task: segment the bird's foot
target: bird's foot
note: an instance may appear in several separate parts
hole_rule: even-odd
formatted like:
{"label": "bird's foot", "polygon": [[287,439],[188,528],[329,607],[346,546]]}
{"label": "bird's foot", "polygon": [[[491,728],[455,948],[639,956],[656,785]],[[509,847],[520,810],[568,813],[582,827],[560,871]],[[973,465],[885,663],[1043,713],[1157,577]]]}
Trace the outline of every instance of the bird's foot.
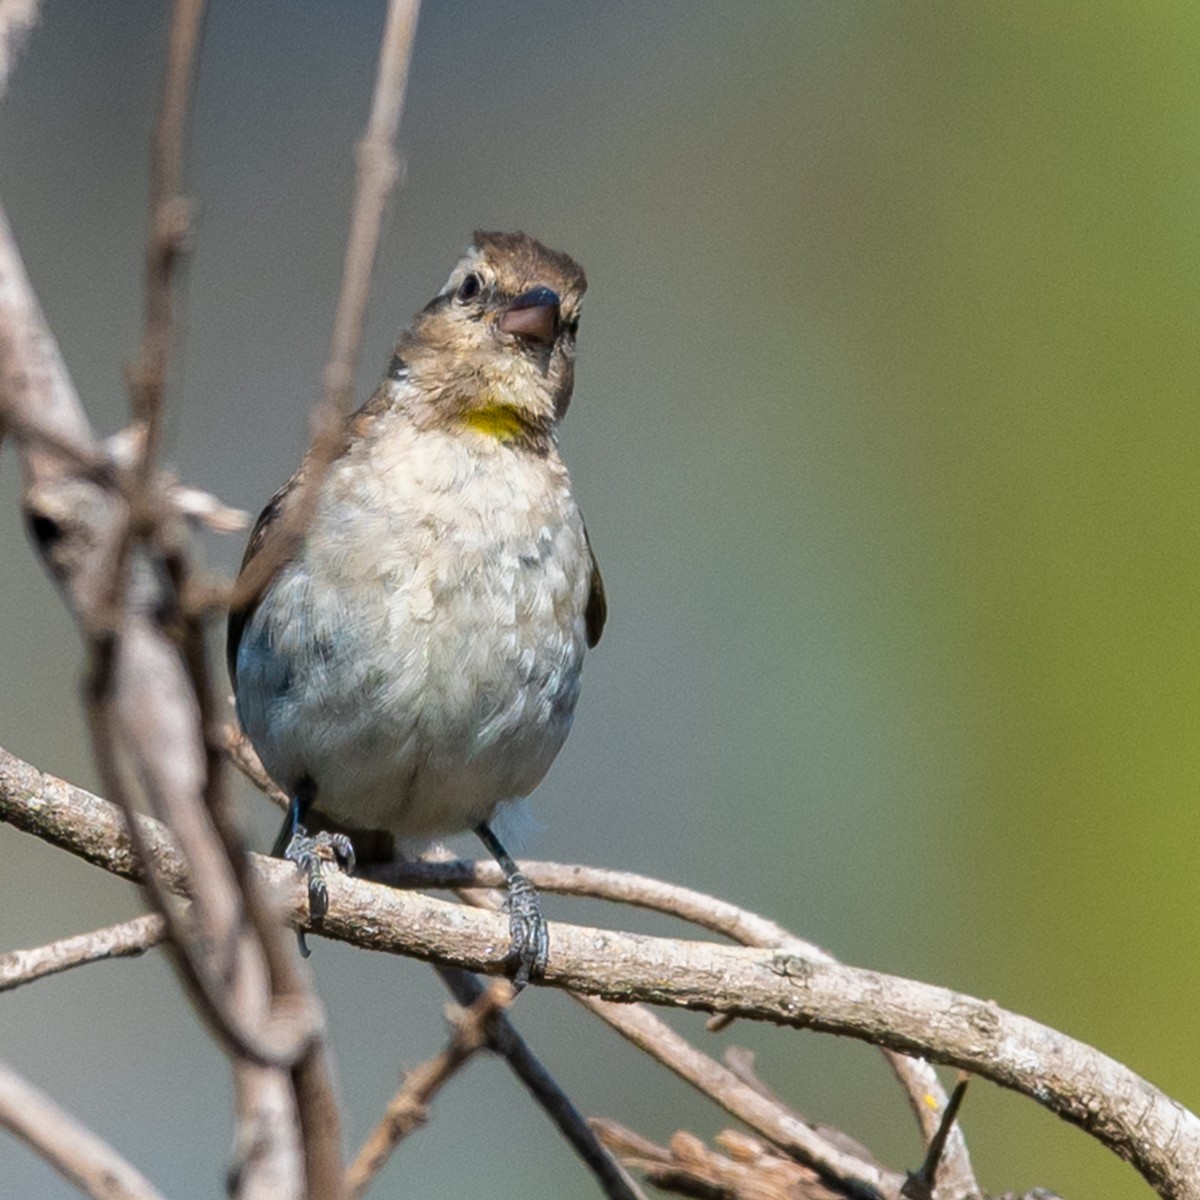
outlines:
{"label": "bird's foot", "polygon": [[509,913],[511,941],[505,960],[511,969],[514,988],[519,991],[532,979],[543,977],[548,963],[549,939],[547,922],[542,912],[538,893],[523,872],[517,871],[508,876],[508,895],[506,906]]}
{"label": "bird's foot", "polygon": [[[352,873],[355,865],[355,853],[349,837],[345,834],[322,831],[310,837],[303,826],[297,825],[283,857],[295,863],[306,880],[309,900],[310,922],[314,927],[320,924],[328,909],[328,891],[326,876],[330,869]],[[308,957],[310,953],[303,930],[298,930],[298,941],[302,957]]]}

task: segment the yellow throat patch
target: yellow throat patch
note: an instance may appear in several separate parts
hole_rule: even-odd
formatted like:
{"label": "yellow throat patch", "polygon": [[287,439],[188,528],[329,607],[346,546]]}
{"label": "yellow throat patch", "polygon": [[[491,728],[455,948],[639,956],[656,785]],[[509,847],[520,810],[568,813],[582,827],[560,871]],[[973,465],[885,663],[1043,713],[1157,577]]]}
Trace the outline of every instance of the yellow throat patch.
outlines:
{"label": "yellow throat patch", "polygon": [[478,433],[506,442],[529,434],[528,425],[513,406],[501,404],[491,404],[468,412],[463,419],[466,427]]}

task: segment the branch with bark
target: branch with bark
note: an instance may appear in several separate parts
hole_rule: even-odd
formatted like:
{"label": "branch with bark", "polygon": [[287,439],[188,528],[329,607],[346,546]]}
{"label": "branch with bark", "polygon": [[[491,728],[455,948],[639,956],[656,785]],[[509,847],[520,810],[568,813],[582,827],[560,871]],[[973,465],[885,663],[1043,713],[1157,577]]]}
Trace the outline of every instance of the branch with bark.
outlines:
{"label": "branch with bark", "polygon": [[[766,1139],[846,1195],[899,1197],[904,1175],[879,1167],[870,1156],[815,1133],[812,1125],[691,1046],[635,1001],[839,1034],[956,1067],[1022,1093],[1084,1129],[1135,1166],[1164,1197],[1200,1197],[1200,1119],[1119,1063],[1089,1046],[989,1002],[930,985],[838,963],[822,952],[811,955],[792,948],[755,948],[633,934],[555,923],[553,952],[543,985],[565,989],[613,1010],[625,1035],[700,1088]],[[371,881],[335,876],[329,879],[330,907],[315,935],[487,975],[502,972],[507,925],[502,916]],[[0,818],[126,878],[140,879],[144,871],[117,808],[4,753],[0,755]],[[707,909],[728,927],[733,907],[700,894],[617,872],[532,862],[525,865],[535,886],[581,896],[658,895],[663,911],[686,912]],[[290,864],[252,855],[256,872],[280,898],[296,927],[307,927],[307,893]],[[188,874],[167,830],[143,816],[143,837],[160,877],[186,895]],[[495,881],[490,865],[455,862],[416,867],[416,875],[439,873],[457,886]],[[734,923],[745,928],[770,927],[748,912]]]}

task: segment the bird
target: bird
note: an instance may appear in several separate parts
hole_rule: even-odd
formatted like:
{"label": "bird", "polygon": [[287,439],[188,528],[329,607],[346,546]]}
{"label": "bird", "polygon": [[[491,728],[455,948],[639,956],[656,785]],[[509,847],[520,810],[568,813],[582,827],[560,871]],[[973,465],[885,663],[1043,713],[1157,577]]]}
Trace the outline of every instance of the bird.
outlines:
{"label": "bird", "polygon": [[425,840],[472,829],[504,870],[511,941],[504,962],[518,988],[546,971],[549,937],[537,894],[496,835],[493,822],[499,807],[529,795],[544,777],[573,725],[585,654],[598,643],[608,614],[604,585],[558,444],[558,427],[571,402],[580,305],[588,283],[578,262],[525,234],[477,231],[446,283],[400,336],[378,389],[344,422],[335,459],[319,479],[306,525],[271,552],[299,499],[313,454],[266,505],[249,538],[227,623],[227,659],[239,722],[268,774],[291,798],[273,854],[293,859],[309,878],[312,918],[318,921],[327,902],[319,864],[333,856],[352,868],[355,842],[367,831],[384,831],[400,840]]}

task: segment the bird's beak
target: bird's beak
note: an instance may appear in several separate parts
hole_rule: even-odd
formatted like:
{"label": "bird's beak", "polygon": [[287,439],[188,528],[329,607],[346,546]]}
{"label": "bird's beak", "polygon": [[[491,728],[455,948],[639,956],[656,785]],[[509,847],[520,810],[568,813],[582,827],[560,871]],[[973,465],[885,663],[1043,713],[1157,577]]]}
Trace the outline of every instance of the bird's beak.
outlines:
{"label": "bird's beak", "polygon": [[497,322],[500,329],[508,333],[545,345],[552,345],[558,333],[560,310],[560,297],[552,290],[542,285],[524,293],[516,298],[502,310]]}

